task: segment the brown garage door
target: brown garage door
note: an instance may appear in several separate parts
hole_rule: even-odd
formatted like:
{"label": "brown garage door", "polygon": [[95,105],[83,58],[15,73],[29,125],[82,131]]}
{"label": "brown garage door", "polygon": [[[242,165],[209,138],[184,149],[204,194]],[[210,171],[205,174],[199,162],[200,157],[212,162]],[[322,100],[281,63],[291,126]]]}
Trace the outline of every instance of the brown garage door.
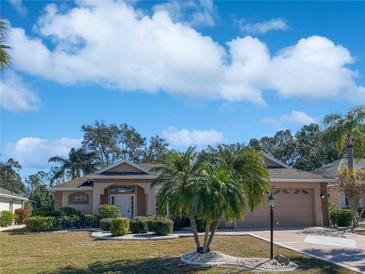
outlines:
{"label": "brown garage door", "polygon": [[[273,189],[274,194],[277,199],[274,209],[274,220],[275,226],[312,226],[314,223],[314,200],[313,189],[298,189],[282,188],[282,189]],[[269,208],[266,202],[265,204],[257,208],[252,212],[246,212],[244,220],[236,223],[236,227],[268,227],[270,222]]]}

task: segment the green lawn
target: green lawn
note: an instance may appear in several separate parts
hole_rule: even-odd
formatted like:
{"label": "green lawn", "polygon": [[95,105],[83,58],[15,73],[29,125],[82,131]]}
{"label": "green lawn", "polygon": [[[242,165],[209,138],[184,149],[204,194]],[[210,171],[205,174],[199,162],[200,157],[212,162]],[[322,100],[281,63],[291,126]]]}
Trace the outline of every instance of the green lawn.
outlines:
{"label": "green lawn", "polygon": [[[41,234],[25,234],[18,232],[0,232],[0,273],[135,273],[231,273],[244,272],[236,269],[220,268],[215,267],[211,268],[190,267],[184,265],[179,262],[178,256],[195,248],[191,237],[162,241],[93,241],[88,232],[45,233]],[[217,236],[213,243],[212,249],[221,251],[227,254],[235,256],[266,256],[269,251],[267,242],[248,236]],[[283,253],[302,267],[294,273],[326,273],[330,274],[345,273],[355,273],[349,270],[279,247],[275,247],[275,254]]]}

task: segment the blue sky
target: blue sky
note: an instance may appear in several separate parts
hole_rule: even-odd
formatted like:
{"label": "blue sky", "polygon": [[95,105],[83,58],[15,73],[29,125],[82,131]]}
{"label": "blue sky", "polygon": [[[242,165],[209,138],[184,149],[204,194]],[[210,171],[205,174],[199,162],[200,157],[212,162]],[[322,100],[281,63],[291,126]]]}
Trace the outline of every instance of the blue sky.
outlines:
{"label": "blue sky", "polygon": [[11,26],[8,43],[12,48],[12,67],[1,76],[1,141],[0,149],[3,159],[12,157],[20,161],[24,168],[21,174],[25,175],[47,166],[47,159],[54,154],[64,155],[72,146],[77,146],[82,135],[81,124],[91,124],[96,120],[103,120],[108,123],[129,123],[145,136],[161,135],[167,138],[174,148],[182,149],[192,143],[201,147],[217,142],[247,142],[250,138],[270,135],[283,128],[298,129],[304,124],[312,121],[320,122],[324,115],[333,112],[345,112],[359,103],[365,103],[365,34],[365,2],[333,2],[327,1],[313,2],[199,1],[171,1],[167,2],[141,1],[116,2],[100,1],[96,4],[83,1],[76,3],[69,1],[55,3],[42,1],[1,0],[1,17],[7,19]]}

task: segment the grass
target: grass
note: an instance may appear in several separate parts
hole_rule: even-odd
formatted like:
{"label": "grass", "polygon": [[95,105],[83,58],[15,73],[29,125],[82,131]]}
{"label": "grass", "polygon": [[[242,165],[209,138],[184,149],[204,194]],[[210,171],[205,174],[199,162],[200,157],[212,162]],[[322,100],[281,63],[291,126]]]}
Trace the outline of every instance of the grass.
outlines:
{"label": "grass", "polygon": [[[209,268],[193,267],[184,265],[179,262],[178,256],[186,252],[194,250],[194,243],[191,237],[160,241],[94,241],[87,232],[42,233],[24,234],[20,231],[0,232],[0,273],[66,273],[70,274],[77,273],[231,273],[246,272],[235,269],[221,268],[215,267]],[[250,236],[216,236],[212,246],[212,250],[218,250],[230,255],[239,256],[266,257],[270,251],[268,243]],[[354,272],[323,261],[312,258],[290,250],[276,246],[275,253],[287,256],[302,267],[294,273],[316,273],[341,274]]]}

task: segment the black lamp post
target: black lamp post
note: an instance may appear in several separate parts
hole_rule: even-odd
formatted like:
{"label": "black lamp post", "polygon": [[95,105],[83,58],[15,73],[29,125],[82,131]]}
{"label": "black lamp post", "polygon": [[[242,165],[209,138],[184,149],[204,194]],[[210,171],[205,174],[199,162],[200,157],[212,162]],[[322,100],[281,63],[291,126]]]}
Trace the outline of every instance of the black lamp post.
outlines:
{"label": "black lamp post", "polygon": [[273,229],[274,223],[273,214],[274,216],[273,208],[275,204],[276,200],[272,193],[271,194],[268,199],[268,203],[270,208],[270,259],[273,260]]}

